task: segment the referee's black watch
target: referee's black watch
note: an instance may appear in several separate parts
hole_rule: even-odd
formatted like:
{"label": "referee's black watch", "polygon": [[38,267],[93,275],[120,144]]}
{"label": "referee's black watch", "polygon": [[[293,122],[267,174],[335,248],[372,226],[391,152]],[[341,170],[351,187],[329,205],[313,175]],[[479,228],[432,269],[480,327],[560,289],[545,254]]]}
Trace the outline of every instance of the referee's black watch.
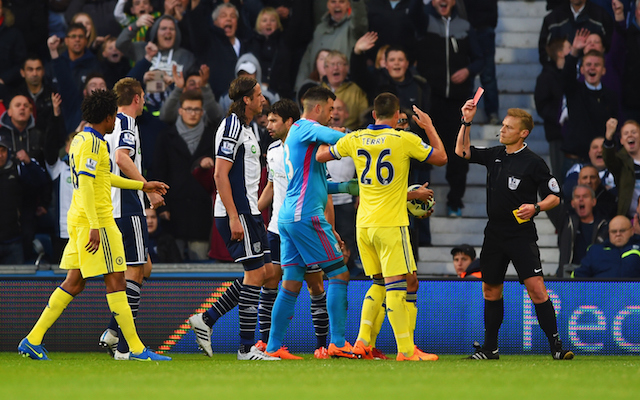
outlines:
{"label": "referee's black watch", "polygon": [[540,213],[541,209],[538,203],[535,203],[534,206],[535,211],[534,216],[536,216]]}
{"label": "referee's black watch", "polygon": [[468,122],[465,121],[464,117],[461,117],[461,124],[465,126],[466,127],[470,127],[472,125],[472,121]]}

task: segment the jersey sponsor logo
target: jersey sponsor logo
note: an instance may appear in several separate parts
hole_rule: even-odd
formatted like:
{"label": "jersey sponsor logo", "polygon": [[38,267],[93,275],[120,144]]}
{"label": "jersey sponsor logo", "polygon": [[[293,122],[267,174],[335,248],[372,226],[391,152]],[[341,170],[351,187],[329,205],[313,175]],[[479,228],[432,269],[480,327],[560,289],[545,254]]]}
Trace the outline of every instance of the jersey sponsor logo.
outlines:
{"label": "jersey sponsor logo", "polygon": [[511,176],[508,179],[508,186],[510,190],[516,190],[518,187],[521,181],[521,179]]}
{"label": "jersey sponsor logo", "polygon": [[97,166],[97,161],[91,158],[88,158],[85,166],[88,170],[95,171]]}
{"label": "jersey sponsor logo", "polygon": [[124,133],[122,136],[122,142],[128,145],[132,145],[131,146],[135,145],[135,139],[132,133]]}
{"label": "jersey sponsor logo", "polygon": [[251,147],[251,152],[254,154],[256,154],[256,147],[257,146],[253,145]]}
{"label": "jersey sponsor logo", "polygon": [[556,178],[551,178],[548,183],[548,186],[550,190],[554,193],[560,193],[560,188]]}
{"label": "jersey sponsor logo", "polygon": [[234,147],[234,143],[231,141],[224,140],[221,142],[220,149],[223,154],[231,155],[233,152]]}

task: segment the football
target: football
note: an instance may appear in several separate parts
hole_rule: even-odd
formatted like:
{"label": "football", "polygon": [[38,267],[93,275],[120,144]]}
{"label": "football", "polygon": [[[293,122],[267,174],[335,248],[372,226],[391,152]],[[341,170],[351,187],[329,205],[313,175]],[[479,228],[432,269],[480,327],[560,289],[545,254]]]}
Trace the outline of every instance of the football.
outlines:
{"label": "football", "polygon": [[[435,200],[431,198],[428,202],[424,202],[418,199],[413,199],[415,200],[407,201],[407,206],[408,212],[412,215],[416,217],[422,217],[427,214],[429,210],[433,208],[435,204]],[[408,192],[418,189],[422,185],[415,184],[408,187]]]}

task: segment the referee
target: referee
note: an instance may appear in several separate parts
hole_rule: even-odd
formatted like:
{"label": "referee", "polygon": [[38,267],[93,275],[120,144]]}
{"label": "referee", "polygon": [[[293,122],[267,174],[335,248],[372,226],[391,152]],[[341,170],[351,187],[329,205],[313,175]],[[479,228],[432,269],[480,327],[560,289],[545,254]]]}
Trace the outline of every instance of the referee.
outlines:
{"label": "referee", "polygon": [[[503,284],[509,261],[513,262],[520,280],[525,286],[534,305],[539,324],[548,338],[553,359],[568,360],[575,356],[571,351],[564,350],[558,333],[555,311],[544,284],[535,224],[531,220],[542,211],[548,211],[560,203],[560,189],[557,181],[551,174],[545,162],[528,148],[525,140],[533,128],[532,116],[524,110],[513,108],[509,109],[500,129],[499,141],[503,145],[487,148],[477,148],[470,146],[470,125],[478,109],[472,100],[468,100],[462,108],[462,118],[455,151],[457,155],[487,168],[487,209],[488,219],[480,259],[483,283],[485,338],[484,344],[474,343],[475,351],[469,358],[482,360],[499,359],[498,342],[498,333],[504,317]],[[537,192],[543,200],[537,203]]]}

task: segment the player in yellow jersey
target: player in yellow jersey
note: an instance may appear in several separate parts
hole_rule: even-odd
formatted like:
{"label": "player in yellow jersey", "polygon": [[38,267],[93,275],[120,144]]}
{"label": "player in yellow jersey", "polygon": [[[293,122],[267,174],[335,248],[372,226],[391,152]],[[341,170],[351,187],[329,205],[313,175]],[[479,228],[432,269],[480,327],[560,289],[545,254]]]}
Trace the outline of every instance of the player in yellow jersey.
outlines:
{"label": "player in yellow jersey", "polygon": [[[395,130],[399,116],[399,99],[391,93],[381,93],[374,101],[373,116],[376,124],[348,134],[330,148],[326,146],[319,150],[316,159],[321,162],[349,155],[354,161],[359,181],[360,202],[357,214],[356,231],[357,240],[365,273],[374,278],[374,283],[365,296],[358,339],[353,349],[366,358],[371,358],[371,327],[385,297],[388,317],[393,329],[398,349],[397,360],[438,360],[436,355],[421,352],[414,344],[413,333],[417,311],[414,304],[407,303],[407,287],[409,282],[417,291],[416,266],[409,238],[408,228],[409,222],[406,207],[407,199],[419,198],[425,201],[434,193],[424,185],[419,190],[406,193],[411,158],[439,166],[446,164],[447,156],[442,143],[428,115],[414,106],[416,124],[425,130],[431,144],[427,145],[416,135],[410,132]],[[375,283],[375,279],[384,279],[384,286]]]}
{"label": "player in yellow jersey", "polygon": [[97,90],[83,100],[82,107],[83,118],[90,125],[75,136],[70,148],[69,158],[74,189],[72,203],[68,213],[69,241],[64,251],[60,267],[68,270],[65,281],[53,292],[41,316],[31,331],[18,345],[18,353],[36,360],[48,360],[42,341],[46,332],[59,317],[66,307],[84,288],[86,279],[103,274],[108,304],[131,348],[131,359],[146,361],[164,361],[172,358],[157,354],[145,347],[138,337],[125,292],[126,287],[124,272],[126,268],[122,238],[114,219],[111,198],[111,187],[140,190],[150,193],[165,194],[169,186],[161,182],[141,182],[120,177],[110,173],[109,149],[103,135],[113,132],[116,115],[116,95],[111,91]]}

